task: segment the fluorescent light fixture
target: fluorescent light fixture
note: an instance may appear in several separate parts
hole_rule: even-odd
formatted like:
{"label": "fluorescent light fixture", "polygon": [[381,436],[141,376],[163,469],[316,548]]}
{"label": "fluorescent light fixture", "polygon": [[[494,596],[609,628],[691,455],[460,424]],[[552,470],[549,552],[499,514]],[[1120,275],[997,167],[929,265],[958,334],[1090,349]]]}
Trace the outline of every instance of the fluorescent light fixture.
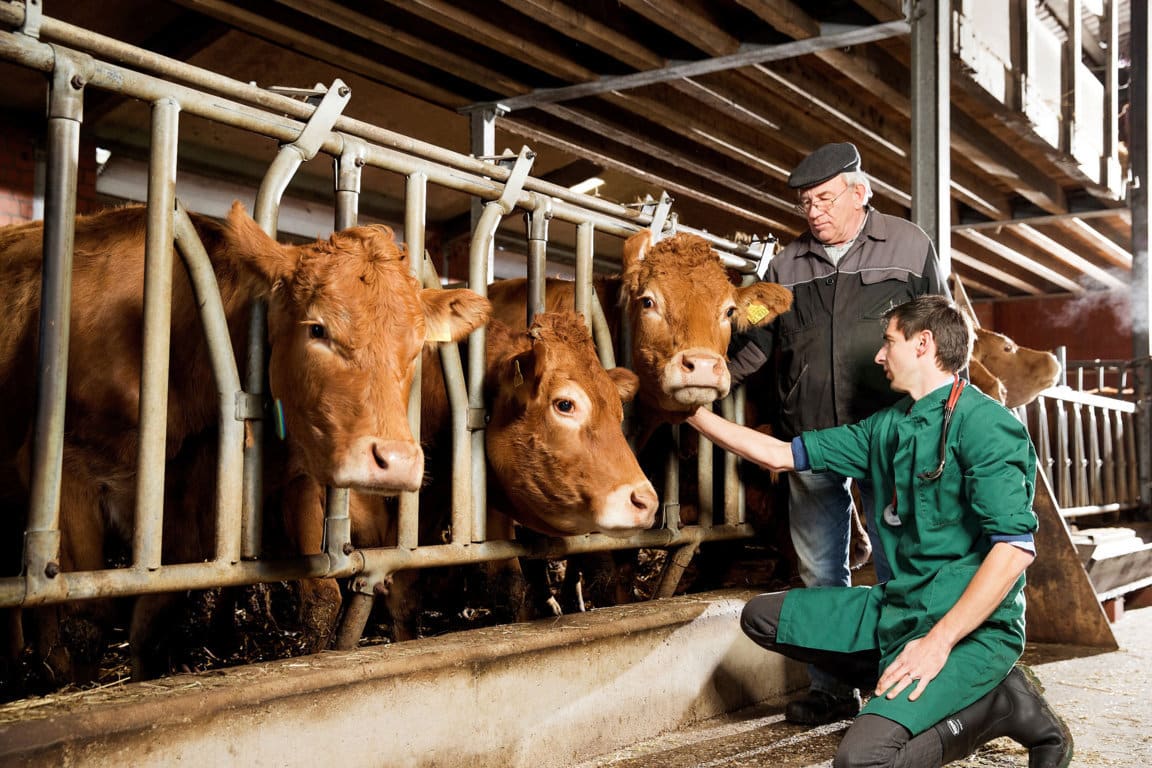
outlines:
{"label": "fluorescent light fixture", "polygon": [[570,190],[579,194],[585,194],[594,193],[601,186],[605,183],[605,179],[598,177],[591,177],[569,187]]}

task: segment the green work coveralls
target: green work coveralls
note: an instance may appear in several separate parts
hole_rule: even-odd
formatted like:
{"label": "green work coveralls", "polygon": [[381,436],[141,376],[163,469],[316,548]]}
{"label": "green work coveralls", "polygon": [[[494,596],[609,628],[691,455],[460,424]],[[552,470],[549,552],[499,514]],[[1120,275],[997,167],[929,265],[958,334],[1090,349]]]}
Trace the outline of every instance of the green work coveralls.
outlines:
{"label": "green work coveralls", "polygon": [[[882,672],[910,640],[922,637],[956,603],[991,548],[990,535],[1018,536],[1034,532],[1038,522],[1032,510],[1036,456],[1027,432],[1012,413],[971,386],[961,392],[948,433],[944,474],[934,482],[916,476],[938,466],[940,436],[949,386],[943,386],[917,401],[906,398],[856,424],[803,433],[802,437],[813,471],[829,470],[874,482],[880,543],[894,572],[890,581],[877,587],[825,587],[791,590],[784,599],[776,642],[832,651],[850,652],[879,649]],[[942,670],[914,703],[906,698],[915,686],[908,686],[895,700],[874,696],[862,710],[899,722],[915,735],[980,698],[1003,680],[1025,647],[1023,575],[985,622],[956,645]],[[882,508],[895,501],[895,512],[884,513]]]}

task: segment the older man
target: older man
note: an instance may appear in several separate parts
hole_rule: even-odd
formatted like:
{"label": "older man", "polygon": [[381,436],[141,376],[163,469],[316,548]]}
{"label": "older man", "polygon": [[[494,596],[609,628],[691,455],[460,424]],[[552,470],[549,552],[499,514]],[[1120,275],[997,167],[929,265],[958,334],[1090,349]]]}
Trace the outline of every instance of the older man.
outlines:
{"label": "older man", "polygon": [[[753,329],[746,338],[734,340],[730,369],[735,384],[771,359],[778,413],[773,425],[778,435],[788,440],[804,431],[855,423],[897,400],[872,358],[884,311],[924,294],[947,294],[933,245],[923,230],[905,220],[876,211],[868,204],[873,193],[856,147],[849,142],[822,146],[797,164],[787,183],[798,192],[797,210],[806,217],[809,229],[775,256],[765,277],[794,291],[794,307],[766,329]],[[790,529],[803,583],[810,587],[850,584],[849,553],[852,505],[851,480],[836,472],[816,474],[804,470],[789,475]],[[810,691],[787,706],[786,719],[797,724],[817,725],[854,715],[860,708],[859,693],[849,684],[812,666]],[[875,537],[875,500],[867,479],[859,484],[879,582],[887,579],[890,571]]]}
{"label": "older man", "polygon": [[874,587],[829,587],[764,594],[749,600],[741,619],[745,633],[763,647],[838,673],[860,687],[874,687],[874,695],[845,734],[835,759],[835,768],[923,768],[961,759],[992,738],[1009,736],[1029,749],[1029,768],[1067,768],[1073,753],[1072,735],[1047,703],[1029,671],[1015,665],[1025,646],[1023,574],[1036,555],[1032,536],[1038,524],[1032,508],[1037,457],[1025,429],[1010,412],[959,377],[971,354],[972,332],[967,318],[945,297],[924,296],[887,311],[883,342],[874,359],[894,389],[907,397],[856,424],[806,432],[787,443],[698,409],[687,422],[720,446],[773,471],[810,469],[870,479],[889,501],[878,525],[879,541],[892,567],[891,579]]}

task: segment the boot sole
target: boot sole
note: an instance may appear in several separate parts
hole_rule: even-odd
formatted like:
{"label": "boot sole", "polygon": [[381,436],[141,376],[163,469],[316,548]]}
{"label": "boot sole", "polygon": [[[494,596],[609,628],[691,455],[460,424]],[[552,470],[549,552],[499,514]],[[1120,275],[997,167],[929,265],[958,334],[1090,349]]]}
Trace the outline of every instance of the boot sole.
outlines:
{"label": "boot sole", "polygon": [[1058,764],[1057,768],[1068,768],[1074,754],[1074,742],[1071,732],[1063,718],[1051,709],[1043,695],[1045,688],[1032,670],[1023,664],[1018,664],[1014,667],[1021,672],[1027,684],[1039,694],[1038,698],[1043,702],[1043,710],[1055,720],[1058,725],[1067,745],[1067,750]]}

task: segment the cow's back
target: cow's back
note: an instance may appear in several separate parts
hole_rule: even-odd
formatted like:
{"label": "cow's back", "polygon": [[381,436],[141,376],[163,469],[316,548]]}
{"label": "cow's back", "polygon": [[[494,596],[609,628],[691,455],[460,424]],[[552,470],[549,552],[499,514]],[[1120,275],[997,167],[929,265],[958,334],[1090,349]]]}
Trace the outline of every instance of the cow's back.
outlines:
{"label": "cow's back", "polygon": [[[488,288],[488,295],[493,307],[492,317],[513,328],[527,327],[527,281],[522,277],[494,282]],[[554,313],[575,312],[575,282],[554,278],[548,278],[545,287],[545,312]],[[593,284],[610,330],[614,337],[619,324],[619,313],[616,309],[621,286],[619,278],[597,278]]]}
{"label": "cow's back", "polygon": [[[85,444],[106,446],[126,462],[133,459],[139,404],[139,385],[141,365],[146,209],[131,205],[76,219],[71,300],[66,423],[71,439]],[[37,222],[0,230],[0,299],[5,311],[7,331],[0,342],[0,379],[3,383],[7,440],[24,440],[33,408],[41,286],[43,223]],[[177,257],[173,275],[169,416],[169,457],[175,453],[183,437],[211,425],[215,412],[214,388],[197,304],[185,271]],[[196,228],[215,262],[227,313],[239,321],[252,292],[240,270],[229,260],[220,225],[201,217],[194,217]]]}

